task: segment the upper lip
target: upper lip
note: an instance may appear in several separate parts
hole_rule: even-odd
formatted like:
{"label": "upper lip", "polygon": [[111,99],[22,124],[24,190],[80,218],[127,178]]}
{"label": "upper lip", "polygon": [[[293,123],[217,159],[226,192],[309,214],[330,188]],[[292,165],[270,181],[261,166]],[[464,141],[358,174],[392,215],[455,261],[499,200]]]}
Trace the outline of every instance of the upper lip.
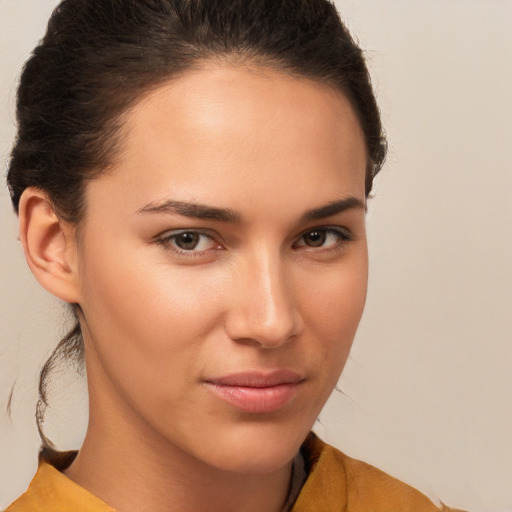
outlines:
{"label": "upper lip", "polygon": [[235,373],[207,380],[206,382],[221,386],[233,386],[246,387],[263,388],[289,384],[297,384],[303,381],[304,377],[294,371],[283,369],[269,372],[256,371],[242,372]]}

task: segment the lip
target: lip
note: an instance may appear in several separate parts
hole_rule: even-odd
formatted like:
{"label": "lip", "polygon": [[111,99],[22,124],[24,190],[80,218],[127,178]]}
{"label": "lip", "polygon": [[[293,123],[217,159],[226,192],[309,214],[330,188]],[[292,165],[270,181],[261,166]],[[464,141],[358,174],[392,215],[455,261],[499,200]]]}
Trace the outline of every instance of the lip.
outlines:
{"label": "lip", "polygon": [[295,372],[288,370],[279,370],[268,373],[262,372],[248,372],[232,374],[204,381],[209,389],[219,398],[243,412],[259,414],[275,412],[285,407],[295,397],[304,378]]}

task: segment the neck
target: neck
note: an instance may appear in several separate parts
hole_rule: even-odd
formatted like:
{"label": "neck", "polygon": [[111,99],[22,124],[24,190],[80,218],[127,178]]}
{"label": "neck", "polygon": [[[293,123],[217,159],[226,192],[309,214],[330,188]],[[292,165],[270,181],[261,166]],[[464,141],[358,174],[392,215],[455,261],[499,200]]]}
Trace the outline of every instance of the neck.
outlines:
{"label": "neck", "polygon": [[242,475],[205,467],[200,462],[187,460],[189,456],[178,450],[171,456],[172,449],[167,450],[165,462],[153,460],[143,455],[131,445],[130,453],[121,452],[112,445],[100,447],[88,435],[81,450],[72,465],[65,471],[66,475],[111,507],[121,512],[138,512],[148,510],[155,512],[216,512],[220,511],[254,512],[262,510],[280,512],[286,500],[291,471],[291,462],[279,470],[266,475]]}

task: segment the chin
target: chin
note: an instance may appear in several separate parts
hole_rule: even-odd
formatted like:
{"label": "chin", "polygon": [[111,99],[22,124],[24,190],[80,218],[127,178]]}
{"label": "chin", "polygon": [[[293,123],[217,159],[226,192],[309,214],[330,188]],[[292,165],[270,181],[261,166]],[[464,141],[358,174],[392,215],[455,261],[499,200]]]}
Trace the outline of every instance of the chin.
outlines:
{"label": "chin", "polygon": [[284,450],[278,447],[272,446],[262,448],[261,446],[254,450],[246,450],[236,453],[225,453],[215,465],[218,469],[232,473],[250,475],[261,475],[270,474],[278,471],[291,462],[298,451],[299,446],[294,450]]}
{"label": "chin", "polygon": [[308,434],[311,427],[307,426],[301,427],[267,423],[260,421],[243,425],[239,425],[230,432],[224,432],[213,441],[213,437],[208,441],[210,446],[206,461],[222,470],[238,473],[249,474],[262,474],[271,473],[284,467],[294,458]]}

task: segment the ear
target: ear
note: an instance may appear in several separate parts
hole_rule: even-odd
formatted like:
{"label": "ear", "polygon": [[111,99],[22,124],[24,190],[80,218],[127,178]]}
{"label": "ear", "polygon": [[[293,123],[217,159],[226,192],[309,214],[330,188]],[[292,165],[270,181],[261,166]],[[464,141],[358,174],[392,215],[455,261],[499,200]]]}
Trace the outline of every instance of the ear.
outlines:
{"label": "ear", "polygon": [[21,197],[19,207],[19,235],[29,267],[40,284],[51,293],[62,300],[71,303],[79,303],[79,287],[77,257],[77,249],[74,230],[70,225],[63,222],[57,217],[49,200],[44,192],[35,188],[26,188]]}

